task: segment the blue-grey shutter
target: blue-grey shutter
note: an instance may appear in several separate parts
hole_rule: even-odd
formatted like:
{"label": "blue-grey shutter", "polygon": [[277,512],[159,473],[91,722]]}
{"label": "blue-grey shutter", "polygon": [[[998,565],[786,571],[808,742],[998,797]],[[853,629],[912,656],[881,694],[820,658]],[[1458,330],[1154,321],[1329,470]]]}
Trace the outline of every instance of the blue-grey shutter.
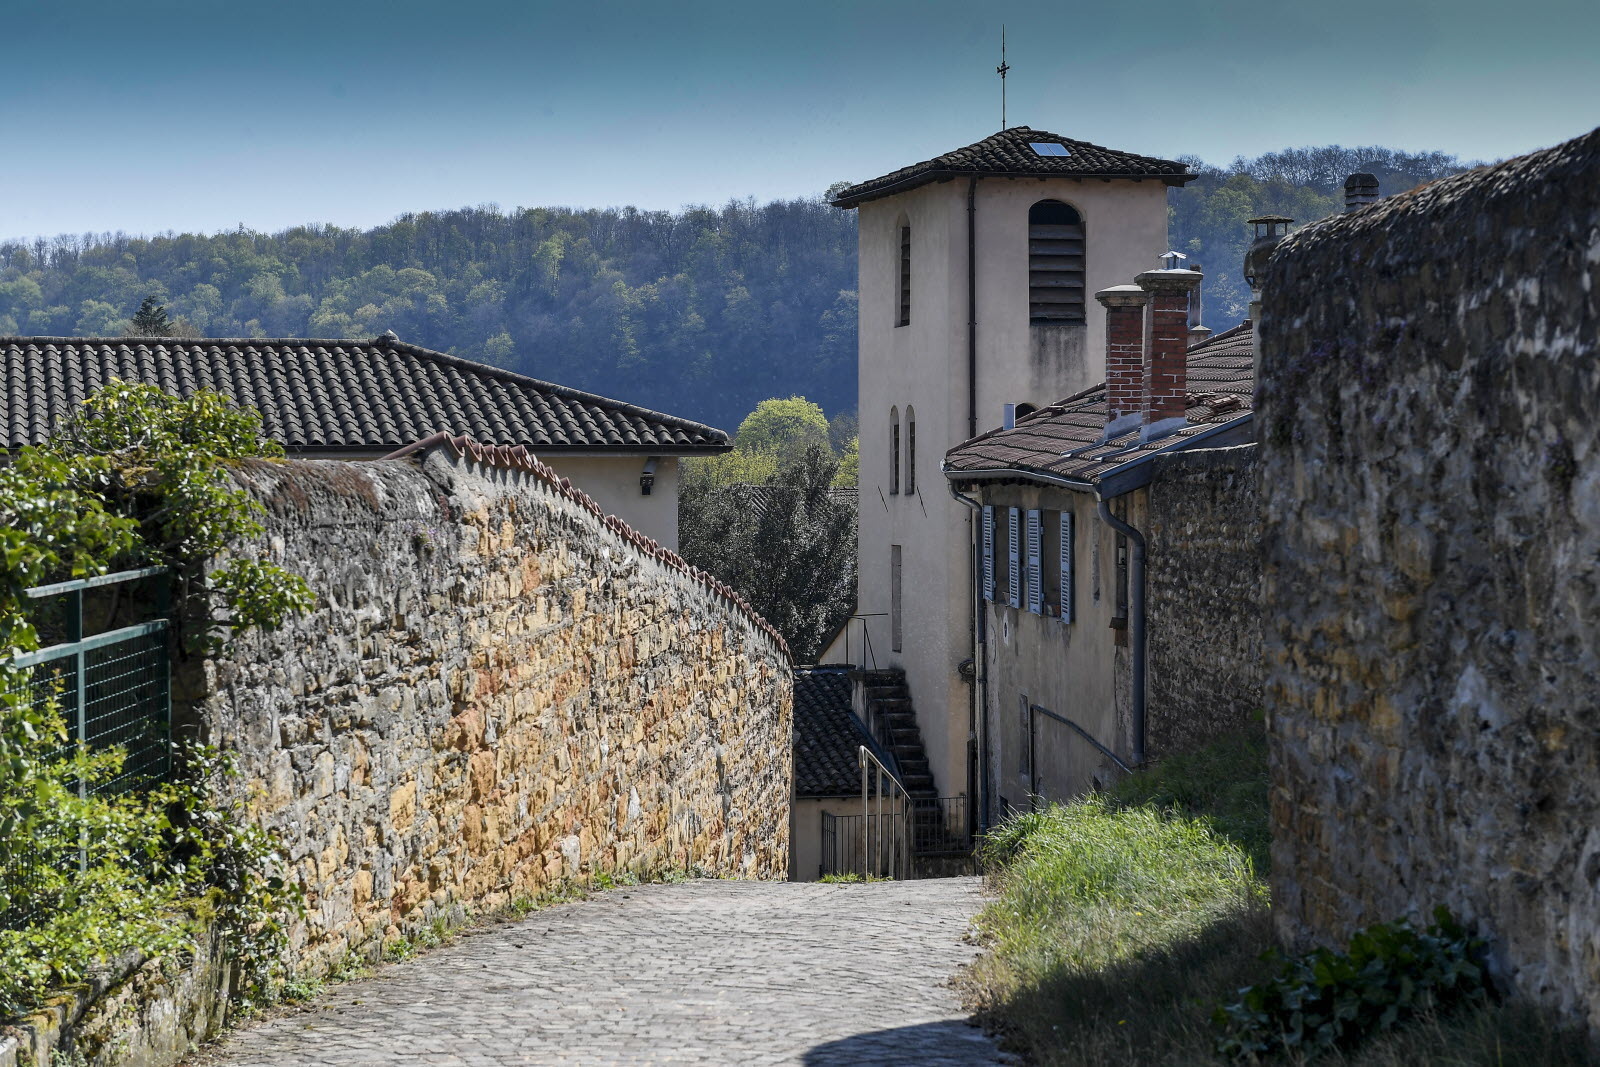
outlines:
{"label": "blue-grey shutter", "polygon": [[992,602],[995,598],[995,549],[994,506],[983,506],[982,511],[982,524],[981,539],[982,543],[983,589],[983,598]]}
{"label": "blue-grey shutter", "polygon": [[1042,511],[1030,508],[1027,513],[1026,534],[1026,555],[1027,606],[1030,613],[1043,614],[1042,563]]}
{"label": "blue-grey shutter", "polygon": [[1021,606],[1021,508],[1011,507],[1009,511],[1009,562],[1008,581],[1009,605],[1015,608]]}
{"label": "blue-grey shutter", "polygon": [[1071,623],[1075,620],[1074,525],[1074,514],[1070,509],[1061,511],[1059,544],[1060,560],[1060,618],[1065,623]]}

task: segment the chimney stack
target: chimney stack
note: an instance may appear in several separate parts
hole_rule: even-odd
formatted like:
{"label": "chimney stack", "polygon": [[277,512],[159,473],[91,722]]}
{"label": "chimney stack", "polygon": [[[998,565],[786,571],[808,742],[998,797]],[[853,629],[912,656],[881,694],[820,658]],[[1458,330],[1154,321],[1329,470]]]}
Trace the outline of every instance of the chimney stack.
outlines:
{"label": "chimney stack", "polygon": [[1108,440],[1141,424],[1144,356],[1144,310],[1150,296],[1138,285],[1127,284],[1110,287],[1097,293],[1096,298],[1106,309],[1106,387],[1107,421],[1103,439]]}
{"label": "chimney stack", "polygon": [[1198,324],[1188,329],[1188,344],[1190,348],[1195,347],[1209,339],[1213,332],[1210,328]]}
{"label": "chimney stack", "polygon": [[1188,325],[1190,298],[1202,279],[1199,272],[1180,269],[1166,269],[1141,273],[1136,279],[1138,286],[1150,294],[1151,306],[1148,355],[1145,360],[1141,418],[1141,441],[1148,442],[1171,434],[1185,425],[1187,406],[1187,351],[1189,346]]}
{"label": "chimney stack", "polygon": [[1255,229],[1254,240],[1247,251],[1244,263],[1244,277],[1251,291],[1250,320],[1253,324],[1259,325],[1261,299],[1260,294],[1260,279],[1271,255],[1288,231],[1293,220],[1285,216],[1263,216],[1247,220]]}
{"label": "chimney stack", "polygon": [[1349,175],[1344,183],[1345,195],[1344,213],[1350,213],[1377,201],[1380,197],[1378,178],[1371,173],[1357,172]]}

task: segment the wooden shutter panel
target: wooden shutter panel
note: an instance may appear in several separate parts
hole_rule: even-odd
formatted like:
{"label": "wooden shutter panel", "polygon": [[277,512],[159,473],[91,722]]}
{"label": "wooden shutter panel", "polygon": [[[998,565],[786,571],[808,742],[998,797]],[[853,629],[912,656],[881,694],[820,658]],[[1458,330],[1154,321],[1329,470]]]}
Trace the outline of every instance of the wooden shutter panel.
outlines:
{"label": "wooden shutter panel", "polygon": [[1060,536],[1059,540],[1060,564],[1060,618],[1065,623],[1075,622],[1075,582],[1074,563],[1075,557],[1074,534],[1074,513],[1070,510],[1062,510],[1060,517]]}
{"label": "wooden shutter panel", "polygon": [[1027,591],[1027,606],[1030,613],[1043,614],[1042,565],[1042,514],[1040,510],[1031,509],[1027,512],[1026,539],[1027,567],[1026,571]]}
{"label": "wooden shutter panel", "polygon": [[1011,507],[1009,511],[1009,545],[1008,596],[1010,607],[1021,607],[1021,508]]}
{"label": "wooden shutter panel", "polygon": [[983,506],[982,511],[982,531],[983,595],[985,600],[993,601],[995,597],[995,545],[994,506]]}

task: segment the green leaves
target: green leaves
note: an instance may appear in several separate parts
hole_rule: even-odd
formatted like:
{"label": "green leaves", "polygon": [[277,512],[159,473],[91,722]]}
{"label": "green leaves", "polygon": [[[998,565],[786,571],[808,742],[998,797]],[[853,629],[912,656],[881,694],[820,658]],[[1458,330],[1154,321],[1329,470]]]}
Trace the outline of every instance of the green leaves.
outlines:
{"label": "green leaves", "polygon": [[1419,1012],[1443,1010],[1486,997],[1485,943],[1471,936],[1447,910],[1436,908],[1434,923],[1420,932],[1408,921],[1375,925],[1355,934],[1346,953],[1319,948],[1299,957],[1287,958],[1273,950],[1264,958],[1280,963],[1279,973],[1272,980],[1240,990],[1238,1002],[1216,1008],[1213,1020],[1220,1032],[1216,1048],[1222,1054],[1244,1059],[1285,1051],[1310,1051],[1351,1047],[1373,1033],[1386,1031]]}

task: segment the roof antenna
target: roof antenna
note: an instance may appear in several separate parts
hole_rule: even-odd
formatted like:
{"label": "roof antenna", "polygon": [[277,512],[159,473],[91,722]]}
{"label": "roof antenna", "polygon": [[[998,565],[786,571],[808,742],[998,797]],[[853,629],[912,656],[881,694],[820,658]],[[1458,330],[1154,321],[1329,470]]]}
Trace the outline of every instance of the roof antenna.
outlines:
{"label": "roof antenna", "polygon": [[1006,31],[1004,23],[1002,29],[1002,62],[995,70],[1000,77],[1002,85],[1002,123],[1001,130],[1003,131],[1007,128],[1006,121],[1006,76],[1011,68],[1006,61]]}

